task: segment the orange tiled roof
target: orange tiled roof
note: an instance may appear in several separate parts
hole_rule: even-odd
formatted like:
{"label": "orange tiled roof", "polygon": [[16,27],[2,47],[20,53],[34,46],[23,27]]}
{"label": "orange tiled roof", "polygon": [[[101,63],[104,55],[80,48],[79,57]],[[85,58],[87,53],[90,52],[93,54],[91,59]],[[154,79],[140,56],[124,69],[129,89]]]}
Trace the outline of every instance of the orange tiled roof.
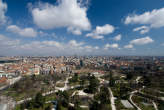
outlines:
{"label": "orange tiled roof", "polygon": [[0,77],[0,83],[3,83],[7,81],[7,78],[6,77],[2,77],[1,79]]}

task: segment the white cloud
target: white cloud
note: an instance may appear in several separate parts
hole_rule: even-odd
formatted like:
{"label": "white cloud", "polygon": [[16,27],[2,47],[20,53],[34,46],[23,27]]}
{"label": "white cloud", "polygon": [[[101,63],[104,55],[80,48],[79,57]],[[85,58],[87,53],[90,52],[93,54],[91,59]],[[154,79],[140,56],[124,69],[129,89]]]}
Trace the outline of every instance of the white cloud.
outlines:
{"label": "white cloud", "polygon": [[130,41],[129,44],[124,46],[124,48],[129,49],[135,49],[133,48],[134,46],[135,45],[143,45],[147,44],[152,43],[155,41],[148,36],[146,37],[135,39]]}
{"label": "white cloud", "polygon": [[97,46],[93,47],[97,50],[100,48]]}
{"label": "white cloud", "polygon": [[74,34],[79,35],[80,35],[82,30],[87,31],[85,30],[90,30],[91,26],[89,19],[87,17],[87,8],[81,5],[78,1],[79,0],[60,0],[60,2],[58,2],[58,5],[52,5],[48,3],[41,3],[39,6],[32,9],[32,14],[34,23],[38,26],[43,29],[49,29],[65,27]]}
{"label": "white cloud", "polygon": [[5,14],[7,10],[7,4],[5,3],[1,0],[0,1],[0,24],[4,24],[5,23],[7,18],[6,18]]}
{"label": "white cloud", "polygon": [[108,50],[110,48],[114,48],[118,49],[119,45],[115,43],[113,44],[106,44],[104,47],[105,50]]}
{"label": "white cloud", "polygon": [[[4,49],[5,50],[9,48],[16,48],[14,47],[20,44],[20,41],[19,40],[15,40],[8,38],[5,36],[0,34],[0,50]],[[1,52],[2,52],[2,51],[1,50]]]}
{"label": "white cloud", "polygon": [[89,33],[85,36],[88,37],[90,37],[94,39],[103,39],[105,37],[101,35],[97,35],[93,33]]}
{"label": "white cloud", "polygon": [[120,34],[114,37],[115,42],[116,41],[120,41],[122,37],[122,35]]}
{"label": "white cloud", "polygon": [[[83,42],[78,42],[75,40],[71,40],[65,43],[63,42],[51,41],[34,41],[30,43],[24,44],[20,46],[20,50],[22,50],[26,52],[27,50],[27,52],[29,51],[33,53],[31,54],[38,53],[36,54],[46,55],[44,54],[49,55],[53,55],[51,54],[60,55],[84,55],[94,52],[100,48],[97,46],[85,45],[85,43]],[[34,47],[36,48],[33,48]]]}
{"label": "white cloud", "polygon": [[130,44],[137,45],[141,45],[148,44],[153,42],[155,41],[148,36],[146,37],[135,39],[131,41],[130,40]]}
{"label": "white cloud", "polygon": [[150,25],[151,28],[157,28],[164,27],[164,8],[160,8],[162,9],[154,9],[153,11],[149,12],[149,11],[144,13],[140,15],[135,14],[133,15],[127,16],[124,23],[127,24],[145,24]]}
{"label": "white cloud", "polygon": [[103,35],[104,35],[108,34],[113,33],[115,29],[114,26],[110,25],[111,24],[107,24],[103,26],[97,26],[95,31],[94,29],[94,33],[100,35],[98,34]]}
{"label": "white cloud", "polygon": [[132,49],[133,47],[133,45],[131,44],[127,44],[129,45],[125,45],[124,48],[128,49]]}
{"label": "white cloud", "polygon": [[68,44],[72,47],[78,47],[83,45],[85,43],[83,42],[78,43],[76,40],[70,40]]}
{"label": "white cloud", "polygon": [[149,32],[149,27],[145,26],[141,26],[141,27],[134,28],[133,30],[134,32],[139,31],[140,31],[140,34],[144,34],[148,32]]}
{"label": "white cloud", "polygon": [[32,28],[26,28],[22,29],[19,27],[15,25],[11,25],[7,27],[7,30],[13,33],[17,34],[21,36],[28,37],[36,37],[37,36],[37,32]]}
{"label": "white cloud", "polygon": [[115,27],[109,24],[107,24],[103,26],[96,26],[96,29],[94,30],[90,33],[86,34],[86,37],[90,37],[94,39],[102,39],[105,37],[102,35],[105,35],[113,33],[115,29]]}
{"label": "white cloud", "polygon": [[70,27],[66,30],[69,32],[70,32],[75,35],[81,35],[82,33],[80,29],[77,29]]}

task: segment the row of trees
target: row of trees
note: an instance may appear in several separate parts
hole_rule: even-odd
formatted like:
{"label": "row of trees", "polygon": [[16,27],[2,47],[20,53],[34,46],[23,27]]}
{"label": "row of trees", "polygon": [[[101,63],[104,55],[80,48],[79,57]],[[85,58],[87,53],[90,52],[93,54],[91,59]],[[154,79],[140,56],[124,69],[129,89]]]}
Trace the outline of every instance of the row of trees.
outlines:
{"label": "row of trees", "polygon": [[108,88],[104,86],[103,85],[100,89],[100,90],[96,95],[95,93],[94,100],[93,99],[90,105],[90,110],[110,110],[111,109],[110,106],[110,94]]}
{"label": "row of trees", "polygon": [[43,110],[45,102],[45,96],[44,98],[40,92],[36,94],[35,98],[30,101],[26,102],[22,104],[21,105],[20,109],[23,110],[26,108],[27,109],[33,110],[35,108],[39,108]]}

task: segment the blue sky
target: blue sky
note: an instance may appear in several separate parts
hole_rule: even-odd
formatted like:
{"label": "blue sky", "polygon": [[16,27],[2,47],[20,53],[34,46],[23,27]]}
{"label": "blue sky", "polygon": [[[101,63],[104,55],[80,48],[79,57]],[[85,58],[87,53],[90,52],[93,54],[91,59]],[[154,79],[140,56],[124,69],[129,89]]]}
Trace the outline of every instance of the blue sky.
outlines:
{"label": "blue sky", "polygon": [[164,56],[164,35],[164,1],[162,0],[0,0],[0,55],[27,55],[38,56],[61,55],[151,55]]}

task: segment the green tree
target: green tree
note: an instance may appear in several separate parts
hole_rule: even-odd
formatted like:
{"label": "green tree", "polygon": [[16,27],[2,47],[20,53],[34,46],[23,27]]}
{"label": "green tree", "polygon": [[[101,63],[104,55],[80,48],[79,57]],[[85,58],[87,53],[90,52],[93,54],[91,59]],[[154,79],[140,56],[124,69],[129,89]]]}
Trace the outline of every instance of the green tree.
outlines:
{"label": "green tree", "polygon": [[85,80],[83,78],[81,81],[80,79],[80,84],[81,88],[83,88],[85,83]]}
{"label": "green tree", "polygon": [[115,85],[115,81],[113,77],[113,73],[110,72],[110,77],[109,82],[109,86],[113,87]]}
{"label": "green tree", "polygon": [[35,107],[39,108],[42,107],[43,107],[43,106],[45,102],[45,98],[41,95],[43,94],[39,92],[39,94],[38,92],[35,98]]}
{"label": "green tree", "polygon": [[93,100],[91,104],[89,106],[89,110],[99,110],[100,105],[99,105],[98,101],[94,100]]}
{"label": "green tree", "polygon": [[98,78],[97,80],[93,74],[89,79],[89,86],[88,87],[89,93],[95,93],[96,92],[99,85],[99,83]]}
{"label": "green tree", "polygon": [[49,106],[44,109],[46,110],[51,110],[52,108],[50,104]]}
{"label": "green tree", "polygon": [[100,89],[100,92],[95,95],[94,94],[94,98],[92,102],[89,107],[90,110],[110,110],[110,107],[108,106],[110,103],[110,94],[108,88],[104,86],[103,85]]}
{"label": "green tree", "polygon": [[110,103],[110,94],[108,88],[104,86],[103,85],[100,89],[99,97],[101,104],[106,104]]}
{"label": "green tree", "polygon": [[61,106],[68,107],[69,103],[69,95],[67,91],[62,91],[64,92],[60,91],[59,94],[59,102],[63,105]]}
{"label": "green tree", "polygon": [[149,77],[145,75],[143,77],[144,81],[143,82],[145,86],[150,86],[151,84],[151,82],[150,77]]}
{"label": "green tree", "polygon": [[130,72],[128,72],[127,75],[126,79],[129,80],[131,80],[133,78],[133,74]]}
{"label": "green tree", "polygon": [[69,78],[69,82],[77,82],[78,80],[78,73],[75,73],[73,77],[70,79]]}
{"label": "green tree", "polygon": [[80,104],[79,97],[80,96],[76,95],[74,97],[74,109],[76,110],[80,110]]}

